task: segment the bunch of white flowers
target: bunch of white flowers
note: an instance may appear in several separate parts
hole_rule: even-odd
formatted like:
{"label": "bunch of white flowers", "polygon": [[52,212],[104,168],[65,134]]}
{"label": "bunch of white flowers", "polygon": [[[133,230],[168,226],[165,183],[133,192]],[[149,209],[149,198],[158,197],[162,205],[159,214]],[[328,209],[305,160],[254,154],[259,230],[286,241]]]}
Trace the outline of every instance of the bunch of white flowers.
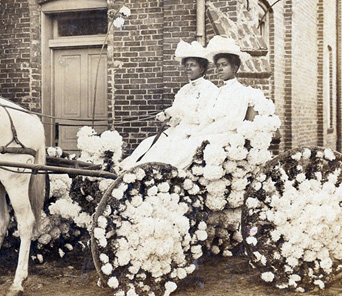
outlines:
{"label": "bunch of white flowers", "polygon": [[290,151],[272,160],[254,180],[245,201],[243,230],[245,243],[252,262],[262,270],[261,278],[281,288],[294,288],[301,292],[315,287],[324,288],[325,284],[334,278],[342,258],[342,207],[341,164],[342,158],[340,154],[329,149],[313,148],[302,148]]}
{"label": "bunch of white flowers", "polygon": [[249,104],[258,114],[253,121],[245,120],[238,128],[236,134],[231,135],[228,143],[223,147],[214,143],[203,143],[194,158],[189,170],[193,175],[193,183],[197,183],[200,189],[199,192],[205,196],[204,203],[209,216],[208,225],[208,238],[206,242],[206,247],[214,253],[221,253],[227,256],[231,256],[234,248],[241,244],[242,240],[240,225],[240,217],[246,189],[250,181],[251,176],[257,172],[266,162],[273,157],[269,149],[273,134],[280,126],[280,122],[279,117],[275,115],[275,107],[272,101],[266,98],[261,90],[249,88],[250,99]]}
{"label": "bunch of white flowers", "polygon": [[107,150],[113,152],[112,161],[117,162],[122,156],[122,138],[117,131],[111,131],[107,130],[100,135],[97,135],[96,131],[92,128],[87,126],[84,126],[78,131],[77,136],[77,147],[81,150],[81,154],[79,160],[90,162],[97,164],[103,164],[104,154]]}
{"label": "bunch of white flowers", "polygon": [[[95,252],[98,256],[95,264],[100,272],[101,278],[107,285],[115,290],[116,295],[168,295],[177,288],[177,283],[195,270],[194,260],[199,258],[202,254],[202,246],[207,238],[206,223],[198,219],[191,197],[185,187],[190,191],[194,186],[185,173],[169,165],[147,163],[131,169],[118,177],[105,194],[96,212],[93,235]],[[200,203],[197,208],[201,208]]]}

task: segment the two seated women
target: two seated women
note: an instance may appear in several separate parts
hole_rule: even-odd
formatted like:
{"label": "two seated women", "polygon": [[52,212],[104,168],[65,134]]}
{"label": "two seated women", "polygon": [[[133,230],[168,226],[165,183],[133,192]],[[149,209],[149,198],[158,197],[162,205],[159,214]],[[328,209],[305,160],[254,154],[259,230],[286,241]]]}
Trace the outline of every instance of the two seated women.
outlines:
{"label": "two seated women", "polygon": [[[196,150],[204,140],[208,140],[212,143],[223,145],[227,144],[232,135],[236,134],[236,130],[248,114],[249,99],[256,90],[250,87],[243,86],[235,77],[241,63],[241,59],[244,55],[232,39],[216,36],[209,43],[206,49],[195,41],[190,44],[182,41],[178,44],[175,54],[176,60],[181,61],[184,67],[189,83],[183,86],[176,95],[172,106],[157,115],[157,119],[168,123],[169,128],[164,131],[156,141],[156,136],[150,137],[141,142],[132,154],[121,162],[121,168],[126,169],[141,163],[152,162],[165,162],[180,168],[184,168],[189,165]],[[214,62],[220,79],[224,81],[224,85],[218,88],[204,77],[210,61]]]}

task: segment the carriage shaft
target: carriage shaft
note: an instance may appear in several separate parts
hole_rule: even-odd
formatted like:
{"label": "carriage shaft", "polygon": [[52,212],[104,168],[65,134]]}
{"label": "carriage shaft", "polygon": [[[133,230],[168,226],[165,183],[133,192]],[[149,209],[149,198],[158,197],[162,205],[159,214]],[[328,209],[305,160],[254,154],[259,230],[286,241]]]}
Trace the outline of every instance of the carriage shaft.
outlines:
{"label": "carriage shaft", "polygon": [[104,178],[115,179],[117,178],[117,175],[113,173],[105,171],[99,170],[92,170],[73,168],[62,167],[46,165],[41,165],[26,163],[21,163],[4,161],[0,161],[0,167],[19,168],[25,169],[29,169],[34,173],[40,172],[51,173],[62,173],[75,175],[79,175]]}

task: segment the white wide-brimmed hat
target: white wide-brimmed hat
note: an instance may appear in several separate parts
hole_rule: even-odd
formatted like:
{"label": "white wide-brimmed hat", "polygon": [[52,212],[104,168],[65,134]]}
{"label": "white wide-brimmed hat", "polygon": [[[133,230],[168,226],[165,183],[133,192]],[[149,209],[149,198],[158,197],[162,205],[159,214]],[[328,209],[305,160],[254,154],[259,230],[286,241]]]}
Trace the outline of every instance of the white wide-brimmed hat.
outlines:
{"label": "white wide-brimmed hat", "polygon": [[175,53],[175,60],[178,61],[182,62],[183,58],[194,57],[203,58],[208,60],[207,51],[199,42],[195,41],[191,42],[191,44],[188,43],[182,40],[178,43]]}
{"label": "white wide-brimmed hat", "polygon": [[207,50],[208,58],[209,60],[213,61],[214,56],[221,53],[232,54],[239,56],[241,60],[242,59],[245,60],[249,58],[250,56],[249,54],[241,51],[240,47],[236,44],[234,39],[220,36],[216,34],[209,42],[207,46]]}

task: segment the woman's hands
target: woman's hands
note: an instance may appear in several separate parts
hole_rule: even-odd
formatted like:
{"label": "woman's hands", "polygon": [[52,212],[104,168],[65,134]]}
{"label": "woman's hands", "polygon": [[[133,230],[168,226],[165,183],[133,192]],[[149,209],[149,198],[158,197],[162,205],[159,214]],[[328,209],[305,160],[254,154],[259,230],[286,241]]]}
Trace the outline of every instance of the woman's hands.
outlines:
{"label": "woman's hands", "polygon": [[163,122],[170,118],[163,110],[162,112],[160,112],[156,115],[156,119],[161,122]]}
{"label": "woman's hands", "polygon": [[171,116],[166,110],[161,112],[160,112],[156,115],[156,119],[161,122],[166,123],[172,127],[176,126],[181,122],[182,118],[179,116]]}

